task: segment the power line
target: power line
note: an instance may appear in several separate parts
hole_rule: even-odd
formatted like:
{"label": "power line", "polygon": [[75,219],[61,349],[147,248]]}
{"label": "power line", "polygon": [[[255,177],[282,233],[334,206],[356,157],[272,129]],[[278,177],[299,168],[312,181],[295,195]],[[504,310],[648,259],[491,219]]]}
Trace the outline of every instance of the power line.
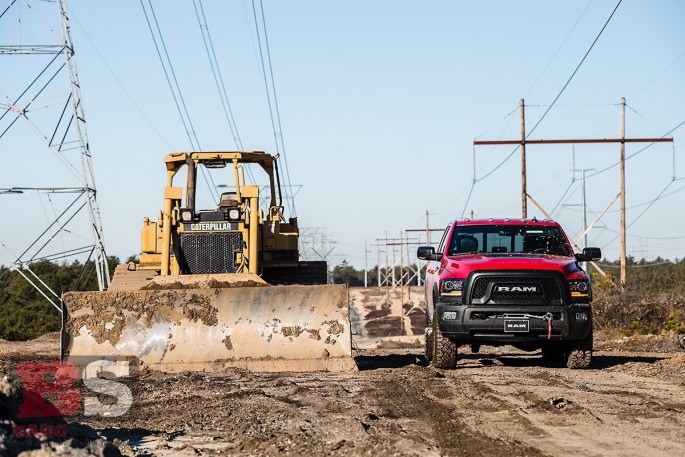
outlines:
{"label": "power line", "polygon": [[[676,180],[671,180],[664,188],[648,205],[631,223],[627,225],[626,229],[629,228],[643,216],[653,205],[655,203],[662,198],[662,196],[665,192]],[[606,247],[612,243],[621,235],[617,235],[604,245]]]}
{"label": "power line", "polygon": [[11,2],[6,8],[0,15],[0,19],[1,18],[6,14],[16,1],[17,0],[12,0]]}
{"label": "power line", "polygon": [[568,40],[587,11],[589,7],[593,2],[593,0],[590,0],[587,4],[578,18],[562,42],[548,62],[544,68],[529,88],[523,98],[525,99],[532,89],[534,88],[541,78],[546,72],[551,64],[557,56],[560,51],[564,46]]}
{"label": "power line", "polygon": [[[531,129],[526,133],[525,140],[531,135],[545,118],[552,108],[553,108],[557,101],[564,92],[596,44],[616,12],[623,0],[619,0],[611,14],[590,46],[577,66],[552,102]],[[493,169],[482,177],[478,179],[479,181],[485,179],[496,171],[502,166],[518,151],[521,146],[517,145],[511,153],[505,157],[505,159]]]}
{"label": "power line", "polygon": [[[646,236],[640,235],[628,234],[628,236],[635,238],[650,240],[676,240],[685,239],[685,236]],[[605,227],[602,229],[614,233],[618,233],[618,231]],[[666,196],[665,194],[662,198]]]}
{"label": "power line", "polygon": [[[605,172],[619,165],[621,162],[617,162],[600,170],[587,176],[587,178],[590,178]],[[632,158],[641,153],[647,149],[655,145],[656,141],[651,143],[630,155],[626,156],[626,161]],[[685,120],[684,120],[659,138],[665,138],[678,129],[684,125],[685,125]]]}
{"label": "power line", "polygon": [[155,126],[128,91],[102,54],[78,20],[70,10],[70,18],[73,19],[80,28],[85,37],[92,47],[116,82],[133,105],[150,127],[169,148],[170,150],[174,148],[171,145]]}
{"label": "power line", "polygon": [[553,101],[537,122],[529,132],[526,137],[530,136],[544,119],[560,97],[568,86],[596,44],[616,12],[623,0],[619,0],[611,14],[587,51],[579,63]]}
{"label": "power line", "polygon": [[[474,140],[478,139],[498,125],[509,118],[515,113],[519,111],[519,106],[517,105],[513,110],[496,122],[494,123],[484,131],[480,134],[474,138]],[[509,121],[508,121],[505,127],[507,126]],[[500,135],[503,135],[503,131],[502,134]]]}
{"label": "power line", "polygon": [[685,52],[679,56],[661,72],[646,84],[634,94],[629,99],[633,99],[636,97],[657,80],[679,61],[685,56]]}
{"label": "power line", "polygon": [[216,56],[210,32],[201,0],[193,0],[193,4],[201,33],[205,50],[210,63],[211,70],[222,105],[224,113],[236,146],[239,150],[243,150],[242,142],[239,135],[223,79]]}
{"label": "power line", "polygon": [[[617,110],[607,121],[602,127],[594,136],[598,137],[601,133],[618,113]],[[631,107],[626,104],[629,109],[642,118],[649,122],[657,128],[661,129],[661,127],[657,125],[650,121],[641,114]],[[601,170],[598,172],[586,176],[586,179],[595,175],[601,173],[610,169],[620,164],[620,161],[611,166]],[[626,208],[631,209],[650,203],[648,202]],[[589,146],[589,144],[582,149],[581,149],[580,153],[584,152]],[[557,206],[561,203],[561,199],[552,211],[551,215],[553,214]],[[655,143],[653,143],[639,151],[640,152],[645,149],[652,146]],[[619,210],[609,211],[610,212],[614,212]],[[574,181],[572,180],[571,185]],[[674,128],[671,132],[675,130]],[[669,134],[663,135],[665,136]],[[633,156],[629,156],[629,158]],[[562,199],[564,198],[562,195]]]}
{"label": "power line", "polygon": [[[276,90],[275,85],[267,30],[263,5],[262,0],[259,0],[260,5],[261,19],[268,64],[268,75],[267,73],[258,18],[256,9],[255,0],[252,0],[253,17],[257,36],[257,40],[260,57],[260,61],[264,85],[266,93],[275,144],[277,153],[282,153],[285,167],[285,175],[287,186],[291,186],[291,182],[283,138],[281,122]],[[296,212],[294,198],[288,200],[290,214],[296,217]]]}
{"label": "power line", "polygon": [[557,203],[550,212],[551,215],[555,215],[554,214],[557,209],[562,203],[562,202],[567,195],[573,185],[576,181],[577,180],[572,179],[568,186]]}
{"label": "power line", "polygon": [[[166,60],[166,65],[162,54],[145,6],[143,0],[139,0],[158,56],[163,68],[166,79],[187,136],[193,150],[198,151],[202,151],[198,140],[179,84],[169,56],[168,52],[151,0],[148,1],[149,6]],[[207,172],[204,167],[200,167],[205,183],[213,197],[218,201],[219,197],[214,181],[210,173]],[[171,83],[173,78],[174,84]],[[171,78],[168,74],[171,73]],[[167,71],[167,64],[169,69]]]}
{"label": "power line", "polygon": [[461,214],[461,218],[463,218],[465,213],[472,194],[474,188],[477,181],[473,180],[472,185],[466,200],[463,210]]}
{"label": "power line", "polygon": [[[263,7],[262,0],[260,0],[260,5],[267,55],[273,95],[277,121],[279,132],[279,136],[281,143],[281,149],[283,154],[287,183],[290,187],[291,183],[289,169],[283,136],[280,113],[273,72],[273,68],[270,50],[267,28],[265,20],[265,15]],[[291,203],[293,214],[295,216],[295,203],[293,198]]]}
{"label": "power line", "polygon": [[[162,65],[166,80],[171,91],[173,99],[192,148],[199,151],[200,149],[188,111],[177,79],[164,41],[163,36],[152,5],[151,0],[148,0],[150,10],[154,20],[158,35],[166,57],[166,64],[163,57],[156,37],[146,9],[142,0],[140,2],[159,60]],[[171,83],[173,78],[174,84]]]}
{"label": "power line", "polygon": [[[201,33],[205,50],[209,61],[215,83],[226,119],[237,149],[243,151],[244,149],[230,103],[228,94],[218,62],[203,6],[201,0],[193,0],[193,4]],[[246,167],[248,176],[252,183],[256,183],[250,167]]]}
{"label": "power line", "polygon": [[626,103],[626,107],[631,111],[648,123],[657,128],[658,130],[662,131],[666,130],[663,127],[658,125],[636,110],[631,106],[627,104]]}
{"label": "power line", "polygon": [[[517,107],[500,120],[486,129],[483,133],[474,138],[474,141],[481,137],[487,133],[491,130],[497,125],[506,120],[506,122],[499,135],[497,139],[501,139],[504,135],[510,123],[513,118],[512,115],[520,110],[518,106]],[[484,166],[488,163],[496,146],[492,146],[487,156],[481,165]]]}

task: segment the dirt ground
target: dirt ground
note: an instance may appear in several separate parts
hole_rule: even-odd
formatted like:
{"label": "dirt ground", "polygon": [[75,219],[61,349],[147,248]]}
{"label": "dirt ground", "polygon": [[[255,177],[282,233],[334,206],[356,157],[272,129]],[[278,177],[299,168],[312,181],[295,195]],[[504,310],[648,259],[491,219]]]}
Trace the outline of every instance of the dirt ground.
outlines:
{"label": "dirt ground", "polygon": [[[685,456],[685,351],[678,348],[672,335],[627,338],[601,332],[597,337],[594,368],[586,371],[544,367],[539,353],[525,353],[507,347],[475,354],[463,347],[457,369],[446,371],[428,367],[420,347],[391,349],[408,344],[393,340],[375,349],[355,351],[358,371],[343,373],[253,373],[235,368],[212,374],[186,372],[174,375],[145,371],[121,379],[133,392],[134,403],[130,411],[120,418],[86,417],[79,413],[66,416],[70,435],[97,434],[116,446],[123,455],[392,455],[535,456],[539,455],[664,456]],[[0,372],[11,374],[17,361],[56,359],[59,339],[54,335],[25,343],[0,342]]]}

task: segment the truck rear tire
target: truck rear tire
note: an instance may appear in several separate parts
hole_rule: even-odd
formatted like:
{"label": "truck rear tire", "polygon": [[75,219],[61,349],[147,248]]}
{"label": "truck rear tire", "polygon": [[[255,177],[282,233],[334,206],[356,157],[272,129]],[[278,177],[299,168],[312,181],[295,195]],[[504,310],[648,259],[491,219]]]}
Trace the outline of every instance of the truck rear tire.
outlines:
{"label": "truck rear tire", "polygon": [[437,324],[437,321],[434,317],[433,322],[432,341],[433,339],[433,353],[432,362],[434,367],[444,369],[451,369],[456,368],[458,347],[455,342],[444,336],[440,331]]}
{"label": "truck rear tire", "polygon": [[566,366],[571,369],[586,369],[590,368],[593,350],[593,336],[591,332],[587,339],[577,343],[572,343],[567,347],[566,356]]}

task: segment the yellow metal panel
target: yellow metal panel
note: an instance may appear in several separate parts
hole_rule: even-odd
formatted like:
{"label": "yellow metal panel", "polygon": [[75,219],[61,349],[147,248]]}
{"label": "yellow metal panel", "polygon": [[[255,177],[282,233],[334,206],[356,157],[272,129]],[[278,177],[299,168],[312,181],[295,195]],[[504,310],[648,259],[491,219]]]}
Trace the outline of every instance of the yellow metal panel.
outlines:
{"label": "yellow metal panel", "polygon": [[183,189],[180,187],[165,187],[164,196],[165,199],[181,200],[182,199]]}
{"label": "yellow metal panel", "polygon": [[145,225],[141,231],[141,251],[144,253],[157,253],[157,241],[158,237],[157,228],[157,223],[151,222],[148,221]]}
{"label": "yellow metal panel", "polygon": [[259,188],[256,186],[242,186],[241,189],[241,193],[243,197],[248,198],[254,198],[258,197],[259,192]]}
{"label": "yellow metal panel", "polygon": [[147,270],[159,270],[161,267],[161,254],[150,254],[144,253],[139,256],[139,262],[137,268]]}

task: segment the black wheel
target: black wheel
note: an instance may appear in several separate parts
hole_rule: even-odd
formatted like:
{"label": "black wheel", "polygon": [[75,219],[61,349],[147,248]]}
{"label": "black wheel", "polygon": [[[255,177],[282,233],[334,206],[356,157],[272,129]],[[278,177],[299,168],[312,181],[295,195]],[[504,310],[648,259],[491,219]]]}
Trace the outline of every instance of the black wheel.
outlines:
{"label": "black wheel", "polygon": [[593,347],[593,338],[592,331],[586,340],[576,343],[571,343],[568,347],[565,355],[566,359],[566,366],[571,369],[586,369],[590,367],[592,359]]}
{"label": "black wheel", "polygon": [[432,320],[429,318],[427,310],[426,312],[425,319],[425,339],[424,354],[426,359],[430,362],[433,358],[433,329]]}
{"label": "black wheel", "polygon": [[684,350],[685,348],[685,333],[682,333],[677,336],[678,341],[680,345]]}
{"label": "black wheel", "polygon": [[434,367],[444,369],[452,369],[456,367],[457,361],[457,345],[450,339],[442,335],[438,327],[437,322],[434,315],[432,336],[433,342],[433,354],[432,363]]}
{"label": "black wheel", "polygon": [[547,365],[556,366],[562,364],[564,361],[564,348],[560,346],[556,345],[550,345],[542,348],[542,356],[543,360]]}

